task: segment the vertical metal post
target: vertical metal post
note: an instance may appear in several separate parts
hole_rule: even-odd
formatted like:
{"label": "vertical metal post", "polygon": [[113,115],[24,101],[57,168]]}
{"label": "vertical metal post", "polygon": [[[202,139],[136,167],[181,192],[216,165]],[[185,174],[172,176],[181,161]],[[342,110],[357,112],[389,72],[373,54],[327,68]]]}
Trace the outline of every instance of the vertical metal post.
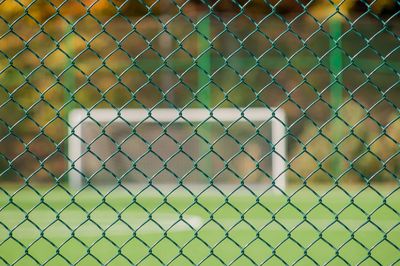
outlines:
{"label": "vertical metal post", "polygon": [[211,70],[211,54],[208,50],[210,46],[209,40],[210,34],[210,19],[207,15],[198,25],[198,30],[200,34],[199,39],[199,52],[204,54],[199,57],[198,64],[201,69],[198,72],[198,88],[202,90],[202,96],[200,100],[209,108],[211,107],[211,95],[210,88],[208,84],[210,80]]}
{"label": "vertical metal post", "polygon": [[[68,167],[69,169],[68,180],[71,189],[77,189],[82,186],[82,182],[80,173],[78,173],[73,169],[77,169],[77,165],[82,163],[77,161],[80,156],[81,151],[80,146],[81,144],[78,138],[72,135],[73,130],[75,130],[75,134],[81,133],[76,131],[80,130],[76,124],[70,122],[74,120],[70,116],[74,103],[70,101],[73,99],[72,95],[75,91],[76,81],[74,72],[72,67],[73,63],[74,50],[75,50],[74,44],[74,40],[72,35],[68,36],[67,35],[72,32],[72,28],[70,24],[68,24],[65,30],[65,36],[67,36],[65,40],[65,46],[64,51],[68,56],[64,65],[64,70],[66,70],[64,74],[64,82],[65,92],[64,96],[65,110],[64,109],[65,116],[64,120],[69,122],[70,126],[66,125],[66,131],[68,135],[68,140],[66,143],[69,145],[66,148],[69,156]],[[71,145],[72,142],[76,145]],[[79,170],[82,167],[78,167]]]}
{"label": "vertical metal post", "polygon": [[[343,60],[342,55],[340,48],[340,39],[342,32],[342,27],[340,18],[334,16],[331,20],[329,25],[332,39],[331,38],[330,45],[331,51],[329,60],[330,62],[330,69],[332,73],[331,79],[333,83],[331,89],[331,104],[333,108],[332,115],[336,117],[338,114],[338,109],[343,101],[342,80],[342,75],[339,73],[342,69]],[[341,173],[342,168],[341,165],[341,161],[339,155],[335,154],[333,158],[332,166],[333,172],[334,177],[337,179]],[[340,125],[337,121],[333,128],[333,142],[337,145],[341,137],[342,131],[341,133]]]}

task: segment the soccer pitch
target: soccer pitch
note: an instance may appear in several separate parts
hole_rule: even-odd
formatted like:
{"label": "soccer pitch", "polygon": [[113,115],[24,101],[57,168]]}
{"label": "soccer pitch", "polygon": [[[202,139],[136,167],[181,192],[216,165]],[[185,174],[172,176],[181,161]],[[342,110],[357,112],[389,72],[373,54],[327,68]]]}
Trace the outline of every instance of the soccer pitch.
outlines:
{"label": "soccer pitch", "polygon": [[52,189],[40,189],[38,194],[27,187],[19,191],[4,188],[0,190],[0,265],[105,265],[283,265],[287,264],[308,265],[356,265],[386,265],[399,263],[400,229],[399,221],[400,195],[396,188],[381,188],[377,189],[357,187],[347,189],[322,187],[314,192],[305,187],[288,191],[286,195],[269,190],[240,188],[227,190],[214,188],[188,189],[178,186],[167,191],[149,187],[141,192],[121,189],[98,191],[89,187],[79,192],[70,194],[59,187]]}

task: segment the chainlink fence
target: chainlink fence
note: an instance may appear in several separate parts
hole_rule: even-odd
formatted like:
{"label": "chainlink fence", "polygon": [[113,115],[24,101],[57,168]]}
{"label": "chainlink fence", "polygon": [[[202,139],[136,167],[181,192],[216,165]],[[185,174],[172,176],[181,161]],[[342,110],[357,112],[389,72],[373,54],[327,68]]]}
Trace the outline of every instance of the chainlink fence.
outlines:
{"label": "chainlink fence", "polygon": [[400,261],[400,198],[399,189],[400,95],[399,2],[379,0],[306,1],[182,1],[4,0],[0,5],[0,265],[397,265]]}

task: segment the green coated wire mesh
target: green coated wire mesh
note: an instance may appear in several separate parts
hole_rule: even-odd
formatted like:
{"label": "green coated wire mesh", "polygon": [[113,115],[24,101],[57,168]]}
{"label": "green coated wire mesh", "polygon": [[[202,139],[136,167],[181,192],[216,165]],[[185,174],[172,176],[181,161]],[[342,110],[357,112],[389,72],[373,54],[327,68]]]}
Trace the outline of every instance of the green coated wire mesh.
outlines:
{"label": "green coated wire mesh", "polygon": [[400,44],[400,1],[388,0],[251,1],[111,0],[4,0],[0,5],[0,265],[395,265],[400,263],[400,199],[399,186],[400,164]]}

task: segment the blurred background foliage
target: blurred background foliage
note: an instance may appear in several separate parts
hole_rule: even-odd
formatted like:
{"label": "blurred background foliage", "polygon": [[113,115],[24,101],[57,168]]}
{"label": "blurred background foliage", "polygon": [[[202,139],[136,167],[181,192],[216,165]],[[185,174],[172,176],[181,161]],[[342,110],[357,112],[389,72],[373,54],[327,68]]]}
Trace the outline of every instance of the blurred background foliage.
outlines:
{"label": "blurred background foliage", "polygon": [[[400,103],[399,75],[400,61],[399,41],[400,25],[399,20],[400,4],[394,0],[299,1],[295,0],[211,1],[206,4],[202,1],[119,1],[98,0],[68,1],[54,0],[22,1],[4,0],[0,4],[0,165],[2,179],[7,180],[53,182],[69,174],[65,155],[68,111],[74,108],[122,108],[203,107],[209,104],[213,107],[278,107],[284,109],[288,117],[290,163],[289,175],[292,182],[336,182],[333,166],[339,165],[342,173],[338,182],[383,181],[398,181],[400,163],[399,147],[400,137],[399,107]],[[329,68],[329,56],[332,52],[329,23],[339,16],[343,30],[339,45],[343,60],[340,85],[343,91],[344,101],[335,117],[331,103],[332,73]],[[206,36],[197,29],[204,17],[209,17],[211,24],[210,36]],[[212,62],[210,70],[199,69],[198,60],[203,57],[210,57]],[[210,78],[210,83],[205,90],[199,82],[202,75]],[[211,103],[205,103],[201,97],[207,88],[211,94]],[[205,51],[198,43],[208,41],[211,45]]]}

